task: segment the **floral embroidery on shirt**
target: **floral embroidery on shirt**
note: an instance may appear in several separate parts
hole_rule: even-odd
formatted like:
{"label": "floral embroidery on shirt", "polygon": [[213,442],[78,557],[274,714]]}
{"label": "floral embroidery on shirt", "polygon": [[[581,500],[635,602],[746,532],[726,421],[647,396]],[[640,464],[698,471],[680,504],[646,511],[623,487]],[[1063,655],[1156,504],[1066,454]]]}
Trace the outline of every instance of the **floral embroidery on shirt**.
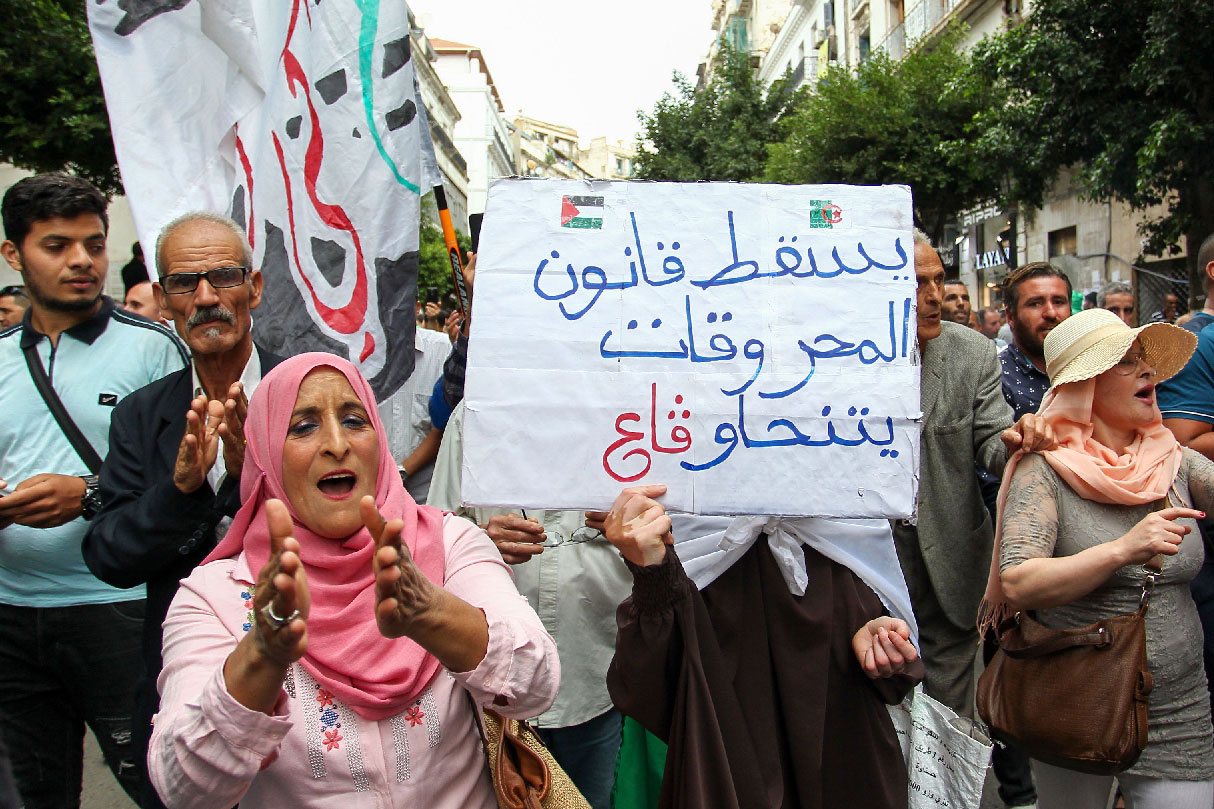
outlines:
{"label": "floral embroidery on shirt", "polygon": [[339,730],[342,726],[336,704],[331,692],[318,686],[315,699],[321,710],[318,718],[322,728],[323,742],[327,753],[339,748],[339,741],[343,738]]}
{"label": "floral embroidery on shirt", "polygon": [[244,601],[244,605],[247,611],[246,619],[242,627],[245,632],[249,631],[252,627],[255,621],[255,617],[253,609],[253,601],[251,593],[246,590],[242,590],[240,594],[241,599]]}
{"label": "floral embroidery on shirt", "polygon": [[405,717],[409,722],[411,727],[414,726],[421,725],[425,715],[420,709],[420,699],[419,702],[409,707],[405,713]]}

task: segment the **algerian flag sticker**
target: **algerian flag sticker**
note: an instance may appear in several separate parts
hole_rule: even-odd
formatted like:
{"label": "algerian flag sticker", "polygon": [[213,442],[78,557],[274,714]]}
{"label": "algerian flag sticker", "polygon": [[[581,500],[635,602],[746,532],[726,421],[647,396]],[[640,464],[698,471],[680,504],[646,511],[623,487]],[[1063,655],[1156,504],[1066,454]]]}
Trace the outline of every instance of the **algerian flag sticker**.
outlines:
{"label": "algerian flag sticker", "polygon": [[603,229],[604,196],[562,196],[560,223],[561,227],[583,229]]}

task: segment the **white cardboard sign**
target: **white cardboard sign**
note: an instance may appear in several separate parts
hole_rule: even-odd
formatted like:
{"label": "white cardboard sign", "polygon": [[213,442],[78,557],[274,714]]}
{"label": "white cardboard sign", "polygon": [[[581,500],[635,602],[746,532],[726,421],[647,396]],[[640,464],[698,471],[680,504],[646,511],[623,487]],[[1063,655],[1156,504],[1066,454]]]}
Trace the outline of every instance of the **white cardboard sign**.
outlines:
{"label": "white cardboard sign", "polygon": [[626,486],[663,482],[667,509],[692,513],[854,517],[907,517],[913,510],[918,477],[920,397],[917,358],[911,196],[908,187],[795,186],[700,183],[595,182],[514,179],[498,181],[490,189],[478,260],[466,388],[463,496],[468,505],[602,510]]}

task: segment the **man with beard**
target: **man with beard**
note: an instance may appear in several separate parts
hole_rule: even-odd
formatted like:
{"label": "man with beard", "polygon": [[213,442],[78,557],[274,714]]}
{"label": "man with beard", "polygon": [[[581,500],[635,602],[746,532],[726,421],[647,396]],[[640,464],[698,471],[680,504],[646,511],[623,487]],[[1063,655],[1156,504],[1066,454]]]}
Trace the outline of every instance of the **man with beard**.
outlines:
{"label": "man with beard", "polygon": [[943,296],[941,303],[942,317],[945,321],[954,322],[966,326],[970,326],[971,308],[970,295],[966,286],[962,281],[955,279],[944,281]]}
{"label": "man with beard", "polygon": [[0,488],[0,566],[0,726],[24,805],[30,809],[78,807],[81,785],[84,723],[93,730],[107,763],[129,795],[140,794],[139,771],[131,742],[131,711],[139,664],[138,630],[144,616],[144,590],[118,590],[97,579],[83,564],[80,544],[97,505],[96,471],[107,448],[108,429],[115,406],[128,394],[183,366],[185,352],[168,331],[122,311],[102,294],[108,268],[106,242],[108,224],[105,199],[88,181],[62,174],[42,174],[20,180],[5,193],[1,208],[6,239],[0,246],[0,255],[22,276],[31,304],[21,327],[0,333],[0,475],[8,480]]}
{"label": "man with beard", "polygon": [[1071,314],[1071,283],[1065,273],[1048,262],[1032,262],[1013,271],[1004,281],[1005,303],[1013,340],[1000,354],[1003,392],[1017,419],[1027,413],[1036,413],[1043,397],[1050,385],[1046,370],[1043,345],[1046,335]]}
{"label": "man with beard", "polygon": [[[281,360],[255,347],[251,333],[251,311],[261,303],[262,273],[250,267],[253,256],[241,226],[226,217],[201,211],[182,215],[164,227],[157,242],[155,258],[159,281],[153,286],[157,302],[192,352],[192,365],[131,394],[114,412],[109,452],[100,481],[102,506],[84,541],[84,559],[97,577],[117,587],[147,586],[147,618],[142,629],[145,676],[136,695],[134,740],[145,760],[151,720],[159,704],[155,683],[161,668],[161,626],[178,585],[221,538],[239,505],[239,483],[244,457],[243,423],[248,401],[263,374]],[[144,807],[160,806],[149,782],[141,802]]]}

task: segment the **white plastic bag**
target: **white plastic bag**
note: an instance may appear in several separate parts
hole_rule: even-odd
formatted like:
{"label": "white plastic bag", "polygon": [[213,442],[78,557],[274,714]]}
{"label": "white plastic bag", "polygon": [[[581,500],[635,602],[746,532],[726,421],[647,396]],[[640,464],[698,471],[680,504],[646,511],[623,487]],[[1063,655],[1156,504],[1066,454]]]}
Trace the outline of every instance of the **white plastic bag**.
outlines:
{"label": "white plastic bag", "polygon": [[991,744],[969,719],[959,719],[951,709],[928,696],[918,687],[900,706],[888,706],[907,764],[909,809],[973,809],[980,806],[986,770],[991,756]]}

